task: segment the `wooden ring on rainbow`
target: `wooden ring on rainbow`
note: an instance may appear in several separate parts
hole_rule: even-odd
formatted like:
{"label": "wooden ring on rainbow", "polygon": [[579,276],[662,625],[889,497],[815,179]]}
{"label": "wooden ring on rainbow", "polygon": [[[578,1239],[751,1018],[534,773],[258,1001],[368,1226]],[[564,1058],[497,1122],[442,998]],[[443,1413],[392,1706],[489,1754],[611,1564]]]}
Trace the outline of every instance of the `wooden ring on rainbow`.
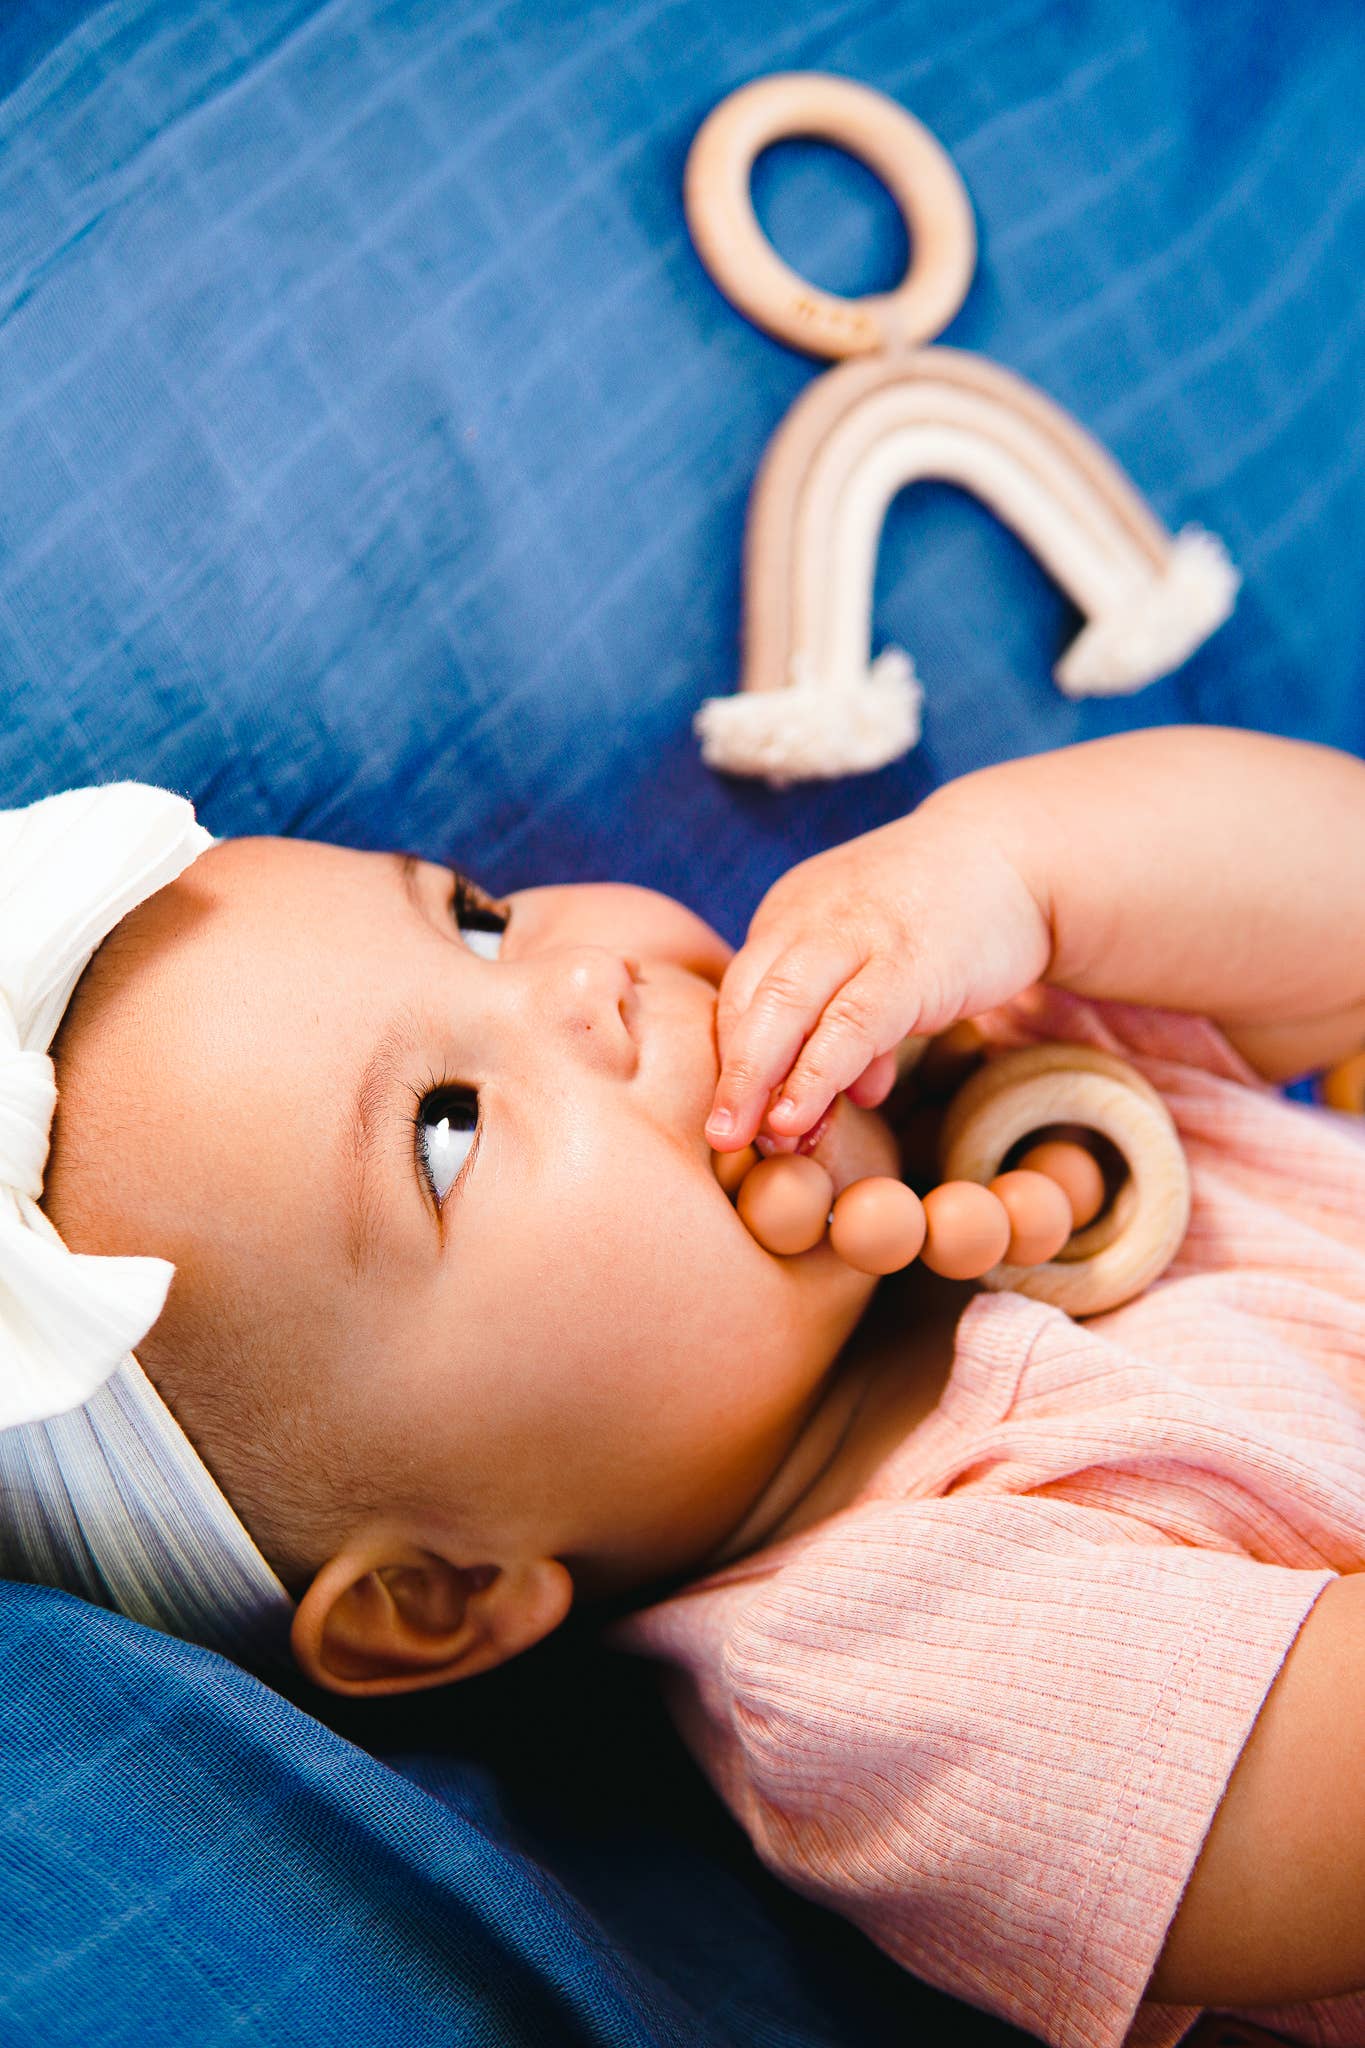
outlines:
{"label": "wooden ring on rainbow", "polygon": [[1088,1229],[1075,1233],[1056,1259],[1032,1268],[1000,1264],[981,1280],[985,1288],[1018,1290],[1077,1316],[1097,1314],[1135,1296],[1166,1269],[1185,1236],[1190,1214],[1190,1174],[1176,1128],[1158,1092],[1127,1062],[1087,1047],[1051,1044],[1005,1053],[992,1058],[956,1095],[945,1114],[940,1140],[944,1177],[989,1183],[1016,1142],[1049,1124],[1078,1123],[1103,1135],[1122,1153],[1129,1175],[1111,1206]]}
{"label": "wooden ring on rainbow", "polygon": [[[684,206],[690,233],[707,270],[734,305],[762,329],[804,353],[835,359],[913,346],[940,333],[962,305],[974,273],[977,251],[974,217],[964,185],[947,153],[925,127],[888,96],[849,79],[818,73],[789,72],[761,78],[729,95],[706,117],[690,148],[684,175]],[[857,158],[882,180],[904,215],[911,251],[906,276],[892,292],[851,298],[827,292],[806,281],[780,258],[756,220],[749,180],[755,158],[770,144],[802,136],[831,142]]]}
{"label": "wooden ring on rainbow", "polygon": [[1336,1110],[1356,1115],[1365,1115],[1365,1048],[1327,1070],[1322,1077],[1319,1087],[1320,1098],[1323,1104]]}

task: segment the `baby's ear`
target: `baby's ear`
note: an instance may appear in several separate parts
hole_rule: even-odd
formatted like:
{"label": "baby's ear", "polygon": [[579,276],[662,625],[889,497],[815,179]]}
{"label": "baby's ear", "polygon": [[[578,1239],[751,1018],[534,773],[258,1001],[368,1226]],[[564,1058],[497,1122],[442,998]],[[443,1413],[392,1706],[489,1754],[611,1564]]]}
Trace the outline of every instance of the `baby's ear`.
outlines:
{"label": "baby's ear", "polygon": [[358,1532],[316,1575],[298,1605],[290,1636],[295,1660],[307,1677],[323,1688],[347,1696],[395,1694],[436,1687],[492,1668],[536,1644],[563,1620],[573,1601],[573,1584],[567,1568],[556,1559],[538,1558],[505,1565],[460,1565],[440,1553],[384,1532]]}

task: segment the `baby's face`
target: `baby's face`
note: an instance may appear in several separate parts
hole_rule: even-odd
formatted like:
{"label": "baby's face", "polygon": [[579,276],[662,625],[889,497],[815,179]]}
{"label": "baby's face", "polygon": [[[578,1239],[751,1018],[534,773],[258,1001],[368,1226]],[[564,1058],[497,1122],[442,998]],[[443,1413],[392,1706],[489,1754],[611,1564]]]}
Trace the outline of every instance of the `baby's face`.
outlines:
{"label": "baby's face", "polygon": [[[717,1077],[715,993],[731,949],[688,909],[657,893],[618,884],[546,887],[460,906],[448,869],[311,843],[244,839],[218,845],[138,912],[115,995],[101,1005],[62,1114],[93,1120],[107,1172],[98,1186],[64,1187],[62,1226],[88,1249],[162,1254],[178,1264],[165,1327],[208,1314],[266,1330],[392,1486],[391,1513],[491,1559],[519,1544],[565,1560],[583,1592],[608,1594],[692,1567],[724,1544],[787,1457],[874,1285],[821,1246],[797,1258],[775,1258],[750,1237],[715,1177],[703,1126]],[[895,1171],[895,1144],[884,1121],[844,1100],[822,1154],[839,1188],[866,1173]]]}

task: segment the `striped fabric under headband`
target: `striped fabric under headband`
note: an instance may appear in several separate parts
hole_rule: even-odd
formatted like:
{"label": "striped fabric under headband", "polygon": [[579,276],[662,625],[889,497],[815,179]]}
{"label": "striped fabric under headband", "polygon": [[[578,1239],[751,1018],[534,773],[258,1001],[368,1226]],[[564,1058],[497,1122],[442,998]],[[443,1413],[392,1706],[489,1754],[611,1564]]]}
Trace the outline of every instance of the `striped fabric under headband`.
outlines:
{"label": "striped fabric under headband", "polygon": [[140,784],[118,784],[66,793],[0,813],[0,1574],[66,1589],[153,1627],[215,1646],[250,1663],[267,1664],[285,1655],[293,1602],[130,1351],[161,1312],[174,1269],[164,1260],[71,1253],[39,1206],[57,1087],[49,1047],[80,976],[99,944],[127,912],[175,878],[213,842],[183,798]]}

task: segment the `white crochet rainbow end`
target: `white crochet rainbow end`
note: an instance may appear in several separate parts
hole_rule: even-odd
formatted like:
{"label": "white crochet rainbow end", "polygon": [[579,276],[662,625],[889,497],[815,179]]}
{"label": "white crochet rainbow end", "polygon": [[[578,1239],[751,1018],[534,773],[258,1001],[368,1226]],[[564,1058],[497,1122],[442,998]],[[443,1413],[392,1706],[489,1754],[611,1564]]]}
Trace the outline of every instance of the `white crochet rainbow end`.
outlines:
{"label": "white crochet rainbow end", "polygon": [[1058,662],[1053,676],[1064,693],[1073,698],[1131,692],[1179,668],[1231,614],[1241,580],[1219,538],[1193,525],[1181,530],[1163,570],[1128,590],[1112,610],[1089,621]]}
{"label": "white crochet rainbow end", "polygon": [[794,683],[776,690],[747,691],[703,701],[692,721],[706,764],[729,774],[764,778],[776,789],[797,781],[874,771],[900,757],[916,744],[920,736],[923,693],[910,658],[900,649],[888,648],[852,686],[828,683],[799,672]]}

